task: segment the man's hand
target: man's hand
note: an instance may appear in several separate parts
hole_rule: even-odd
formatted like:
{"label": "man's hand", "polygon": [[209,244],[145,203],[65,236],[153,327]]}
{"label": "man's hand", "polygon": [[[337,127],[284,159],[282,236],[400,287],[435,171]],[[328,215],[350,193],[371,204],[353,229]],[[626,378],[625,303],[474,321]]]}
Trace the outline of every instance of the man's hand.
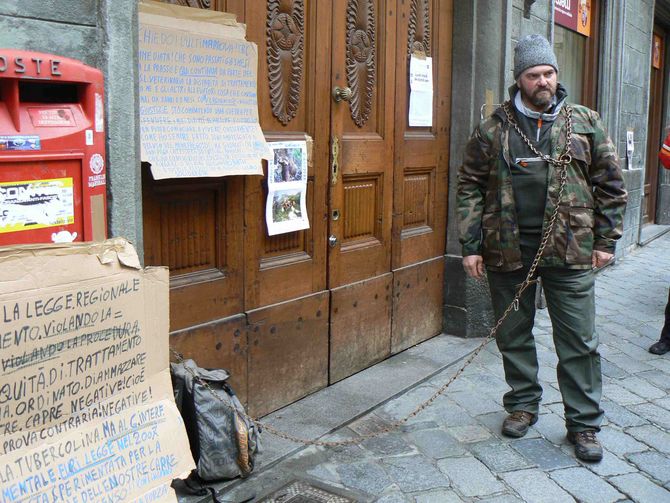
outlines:
{"label": "man's hand", "polygon": [[469,276],[473,278],[478,279],[482,278],[484,271],[484,266],[482,256],[478,255],[472,255],[463,257],[463,266],[466,272]]}
{"label": "man's hand", "polygon": [[598,268],[602,267],[611,262],[613,258],[613,254],[602,251],[594,250],[592,254],[592,268]]}

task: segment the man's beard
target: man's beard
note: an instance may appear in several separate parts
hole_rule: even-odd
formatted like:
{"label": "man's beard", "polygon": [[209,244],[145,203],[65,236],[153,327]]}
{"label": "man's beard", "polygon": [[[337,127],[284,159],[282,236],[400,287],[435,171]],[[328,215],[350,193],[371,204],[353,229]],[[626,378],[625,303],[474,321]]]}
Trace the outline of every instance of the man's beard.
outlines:
{"label": "man's beard", "polygon": [[549,87],[541,90],[536,91],[533,95],[526,95],[526,99],[535,106],[539,108],[546,109],[551,105],[553,100],[554,94]]}

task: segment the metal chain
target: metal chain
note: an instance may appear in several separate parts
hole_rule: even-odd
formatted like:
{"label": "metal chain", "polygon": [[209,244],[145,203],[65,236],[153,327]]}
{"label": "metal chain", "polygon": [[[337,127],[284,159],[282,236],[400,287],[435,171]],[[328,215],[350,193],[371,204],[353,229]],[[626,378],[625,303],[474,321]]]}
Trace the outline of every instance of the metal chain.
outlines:
{"label": "metal chain", "polygon": [[[510,101],[502,105],[509,122],[533,152],[547,162],[561,168],[559,176],[560,183],[554,210],[551,216],[537,252],[526,277],[519,287],[513,300],[482,342],[468,357],[451,378],[444,384],[429,398],[420,404],[410,413],[404,417],[391,423],[387,426],[369,433],[363,434],[351,439],[336,441],[322,441],[297,437],[276,429],[271,426],[249,416],[244,413],[246,419],[257,427],[259,432],[264,430],[278,437],[292,442],[310,446],[339,447],[358,444],[362,441],[391,432],[401,427],[419,414],[443,394],[446,390],[464,371],[472,362],[481,351],[495,336],[501,325],[513,310],[518,310],[518,305],[522,294],[529,286],[537,281],[533,278],[557,219],[559,210],[559,204],[563,195],[567,179],[567,166],[572,160],[570,153],[570,144],[572,136],[572,109],[566,105],[563,109],[566,114],[566,143],[562,154],[557,159],[539,152],[519,127],[509,111]],[[184,366],[194,379],[202,385],[226,408],[233,410],[232,406],[222,399],[216,391],[207,382],[203,380],[188,366]],[[180,353],[170,348],[178,362],[183,363],[184,359]],[[243,411],[234,410],[239,413]]]}

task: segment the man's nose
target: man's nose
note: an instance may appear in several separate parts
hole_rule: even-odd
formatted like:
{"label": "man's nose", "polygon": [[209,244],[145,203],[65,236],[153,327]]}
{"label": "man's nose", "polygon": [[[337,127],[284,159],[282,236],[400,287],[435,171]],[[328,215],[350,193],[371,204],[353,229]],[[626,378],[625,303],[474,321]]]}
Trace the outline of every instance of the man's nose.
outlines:
{"label": "man's nose", "polygon": [[543,76],[541,76],[538,81],[538,85],[542,87],[546,86],[547,84],[547,79]]}

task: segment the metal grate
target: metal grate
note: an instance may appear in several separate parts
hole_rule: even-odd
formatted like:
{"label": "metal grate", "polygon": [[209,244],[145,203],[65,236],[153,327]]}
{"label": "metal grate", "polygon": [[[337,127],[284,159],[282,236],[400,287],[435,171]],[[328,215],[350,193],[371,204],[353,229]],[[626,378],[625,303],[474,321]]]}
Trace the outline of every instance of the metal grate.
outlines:
{"label": "metal grate", "polygon": [[330,492],[321,487],[317,487],[306,482],[302,481],[293,481],[276,491],[262,499],[257,503],[356,503],[362,500],[354,499]]}

